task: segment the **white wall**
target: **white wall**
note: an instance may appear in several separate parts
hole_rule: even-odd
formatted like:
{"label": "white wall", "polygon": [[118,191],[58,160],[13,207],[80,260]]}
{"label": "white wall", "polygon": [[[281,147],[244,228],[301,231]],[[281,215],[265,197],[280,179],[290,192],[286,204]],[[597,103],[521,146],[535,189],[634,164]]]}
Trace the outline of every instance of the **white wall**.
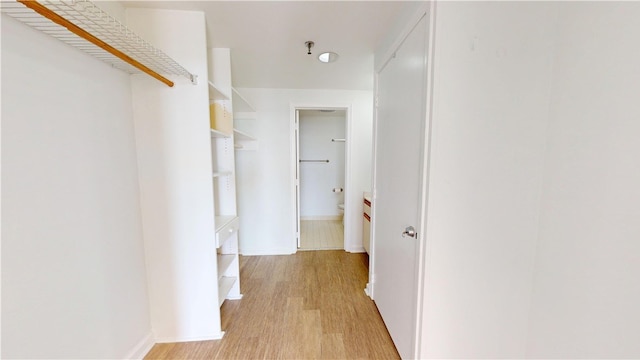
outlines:
{"label": "white wall", "polygon": [[340,216],[341,212],[337,205],[344,203],[344,192],[333,192],[333,188],[345,188],[345,142],[333,142],[332,139],[344,139],[346,135],[346,113],[342,111],[327,113],[311,110],[300,111],[299,138],[300,159],[313,160],[321,160],[328,159],[330,163],[305,162],[300,164],[300,215],[303,219],[309,219]]}
{"label": "white wall", "polygon": [[540,230],[531,316],[528,356],[532,358],[640,358],[640,181],[640,103],[637,98],[640,93],[640,50],[637,45],[640,32],[637,20],[640,16],[640,3],[569,3],[561,5],[557,36],[543,196],[541,206]]}
{"label": "white wall", "polygon": [[364,251],[362,245],[362,192],[370,189],[371,171],[372,93],[368,91],[326,90],[252,89],[239,89],[257,110],[257,120],[236,120],[236,127],[259,139],[259,149],[255,151],[236,151],[236,162],[238,197],[238,209],[241,222],[240,241],[240,251],[244,254],[288,254],[297,251],[293,234],[295,215],[292,206],[291,158],[290,113],[292,105],[307,106],[331,106],[352,105],[351,122],[346,130],[354,134],[351,146],[352,155],[351,183],[346,184],[345,202],[352,225],[345,237],[345,246],[347,251]]}
{"label": "white wall", "polygon": [[520,358],[525,355],[528,318],[538,226],[538,211],[541,192],[549,97],[555,15],[553,4],[505,2],[443,2],[437,4],[435,31],[434,89],[427,232],[427,255],[424,326],[421,342],[424,358]]}
{"label": "white wall", "polygon": [[216,268],[211,151],[210,145],[206,34],[203,12],[137,9],[127,9],[127,24],[142,37],[165,52],[188,70],[198,75],[199,83],[195,86],[187,79],[174,76],[175,86],[171,88],[146,75],[133,75],[131,79],[141,197],[142,216],[149,288],[151,319],[154,334],[158,342],[169,342],[221,338],[219,311],[217,304]]}
{"label": "white wall", "polygon": [[2,312],[2,358],[121,358],[143,353],[150,344],[150,324],[145,271],[131,97],[129,76],[73,48],[2,15]]}

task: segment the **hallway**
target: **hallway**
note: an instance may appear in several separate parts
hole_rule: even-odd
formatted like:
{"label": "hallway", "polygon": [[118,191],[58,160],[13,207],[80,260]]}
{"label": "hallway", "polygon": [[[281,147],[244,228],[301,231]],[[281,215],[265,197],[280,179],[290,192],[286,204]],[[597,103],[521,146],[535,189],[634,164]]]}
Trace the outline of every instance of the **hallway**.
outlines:
{"label": "hallway", "polygon": [[241,279],[244,298],[238,301],[226,301],[222,307],[222,328],[226,331],[223,340],[155,345],[144,359],[366,359],[399,359],[398,355],[373,301],[366,296],[363,290],[367,281],[367,255],[335,251],[301,251],[294,255],[280,256],[240,257]]}

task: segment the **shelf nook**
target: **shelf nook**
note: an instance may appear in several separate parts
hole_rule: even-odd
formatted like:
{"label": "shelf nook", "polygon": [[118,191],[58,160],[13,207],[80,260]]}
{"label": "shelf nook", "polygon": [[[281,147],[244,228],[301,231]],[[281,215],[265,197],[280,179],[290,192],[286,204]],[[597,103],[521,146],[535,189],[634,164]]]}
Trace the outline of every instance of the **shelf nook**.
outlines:
{"label": "shelf nook", "polygon": [[254,107],[250,104],[244,96],[239,93],[236,89],[232,87],[232,98],[234,109],[234,119],[256,119],[256,111]]}
{"label": "shelf nook", "polygon": [[145,73],[172,87],[175,83],[162,75],[175,75],[187,77],[193,84],[197,84],[197,76],[188,71],[170,57],[141,38],[123,24],[88,0],[51,1],[47,0],[18,0],[14,2],[1,2],[1,11],[33,28],[53,37],[121,70],[130,74]]}
{"label": "shelf nook", "polygon": [[219,89],[220,88],[213,83],[214,82],[209,81],[208,83],[210,91],[209,93],[209,97],[210,101],[221,100],[230,100],[229,96]]}
{"label": "shelf nook", "polygon": [[249,150],[254,151],[258,149],[258,143],[257,139],[239,130],[234,129],[234,148],[237,150]]}
{"label": "shelf nook", "polygon": [[232,136],[230,135],[214,129],[210,129],[212,139],[213,138],[229,138]]}

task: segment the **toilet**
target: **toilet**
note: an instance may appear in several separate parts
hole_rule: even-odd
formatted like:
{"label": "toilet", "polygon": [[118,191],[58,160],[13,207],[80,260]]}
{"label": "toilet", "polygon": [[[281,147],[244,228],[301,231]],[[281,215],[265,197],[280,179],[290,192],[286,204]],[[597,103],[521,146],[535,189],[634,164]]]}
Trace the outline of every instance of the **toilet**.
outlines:
{"label": "toilet", "polygon": [[342,223],[344,226],[344,204],[338,204],[338,208],[340,209],[340,213],[343,215],[342,218]]}

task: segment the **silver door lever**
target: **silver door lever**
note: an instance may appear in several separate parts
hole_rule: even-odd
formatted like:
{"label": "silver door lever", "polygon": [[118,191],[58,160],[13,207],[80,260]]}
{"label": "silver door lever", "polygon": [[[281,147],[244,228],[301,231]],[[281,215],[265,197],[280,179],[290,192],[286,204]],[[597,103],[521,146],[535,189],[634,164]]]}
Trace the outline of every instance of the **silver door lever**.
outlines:
{"label": "silver door lever", "polygon": [[404,231],[402,234],[402,237],[404,237],[408,236],[414,238],[416,238],[416,232],[414,227],[412,226],[408,226]]}

